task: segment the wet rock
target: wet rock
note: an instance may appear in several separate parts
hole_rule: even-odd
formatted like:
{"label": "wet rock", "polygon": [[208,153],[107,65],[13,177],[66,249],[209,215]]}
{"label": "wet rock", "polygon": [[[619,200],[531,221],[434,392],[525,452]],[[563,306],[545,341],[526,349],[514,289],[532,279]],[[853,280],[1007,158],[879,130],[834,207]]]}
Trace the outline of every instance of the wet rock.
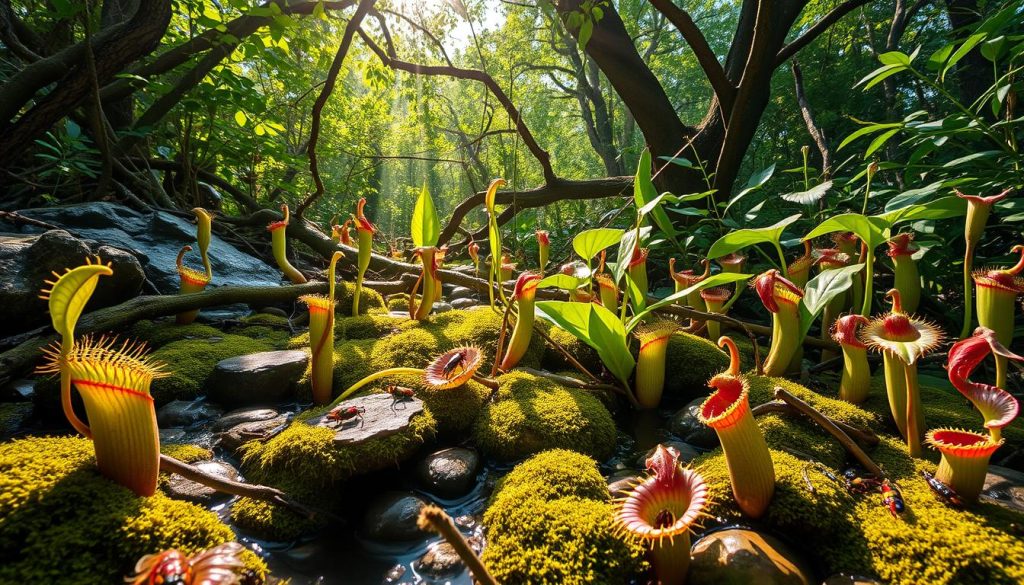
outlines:
{"label": "wet rock", "polygon": [[455,286],[450,293],[448,293],[447,297],[454,300],[465,299],[474,299],[478,296],[474,290],[467,287],[459,286]]}
{"label": "wet rock", "polygon": [[982,500],[990,501],[1004,505],[1024,513],[1024,473],[1000,466],[990,465],[987,474],[981,496]]}
{"label": "wet rock", "polygon": [[7,332],[12,333],[47,323],[46,302],[37,296],[45,280],[52,280],[52,270],[62,274],[65,268],[72,268],[84,263],[87,257],[100,255],[104,263],[111,262],[114,275],[101,277],[89,305],[90,310],[117,304],[135,296],[141,291],[145,276],[139,260],[126,251],[78,238],[63,230],[51,230],[39,235],[15,236],[0,236],[0,274],[5,275],[0,281],[0,316]]}
{"label": "wet rock", "polygon": [[[697,448],[684,442],[676,441],[665,441],[660,444],[678,454],[681,462],[685,465],[700,455],[701,453]],[[653,455],[657,447],[656,446],[637,456],[636,462],[637,468],[644,469],[646,466],[646,460]]]}
{"label": "wet rock", "polygon": [[159,408],[157,412],[157,422],[160,427],[188,427],[207,420],[215,418],[222,413],[221,409],[203,400],[190,401],[174,400]]}
{"label": "wet rock", "polygon": [[474,307],[480,305],[480,301],[470,298],[460,298],[452,300],[450,304],[453,309],[458,310],[462,310]]}
{"label": "wet rock", "polygon": [[159,438],[161,444],[183,444],[188,442],[187,432],[182,427],[172,427],[168,428],[159,428]]}
{"label": "wet rock", "polygon": [[222,416],[212,426],[212,431],[223,431],[241,424],[246,423],[261,421],[277,418],[281,414],[276,410],[271,408],[251,407],[245,407],[230,411]]}
{"label": "wet rock", "polygon": [[364,532],[368,538],[385,542],[418,540],[427,534],[417,526],[417,520],[420,510],[427,505],[425,501],[410,492],[389,492],[384,494],[371,503],[366,513],[363,524]]}
{"label": "wet rock", "polygon": [[455,550],[451,545],[446,542],[440,542],[431,546],[427,552],[418,560],[417,567],[421,573],[425,573],[433,577],[441,577],[451,575],[460,571],[465,567]]}
{"label": "wet rock", "polygon": [[18,402],[31,400],[35,390],[35,381],[28,379],[19,379],[11,381],[0,390],[0,401],[9,402]]}
{"label": "wet rock", "polygon": [[427,456],[419,465],[417,469],[419,479],[425,490],[444,498],[456,498],[467,494],[473,487],[477,471],[480,465],[480,458],[476,451],[468,448],[455,447],[438,451]]}
{"label": "wet rock", "polygon": [[245,443],[255,440],[268,440],[288,422],[287,416],[282,415],[275,418],[239,424],[217,435],[217,440],[220,446],[233,454]]}
{"label": "wet rock", "polygon": [[847,574],[843,573],[839,573],[829,577],[824,581],[822,585],[885,585],[881,582],[872,578]]}
{"label": "wet rock", "polygon": [[423,412],[423,403],[418,397],[396,402],[387,394],[374,394],[350,399],[339,404],[339,408],[355,408],[360,412],[359,416],[340,422],[331,420],[325,415],[310,423],[336,430],[334,444],[349,446],[363,443],[369,440],[393,435],[408,428],[413,417]]}
{"label": "wet rock", "polygon": [[[175,294],[180,284],[175,263],[176,256],[181,247],[195,242],[195,225],[189,219],[161,211],[144,213],[114,203],[97,202],[82,204],[21,210],[22,215],[58,226],[83,237],[126,250],[131,250],[141,264],[147,279],[163,294]],[[242,251],[223,240],[215,232],[212,237],[209,252],[215,284],[219,286],[230,285],[267,286],[280,284],[282,280],[280,271],[258,258]],[[22,227],[22,233],[37,233],[38,228]],[[91,310],[99,306],[94,298],[90,303]]]}
{"label": "wet rock", "polygon": [[33,404],[30,402],[18,402],[16,403],[0,403],[0,437],[6,437],[11,436],[19,432],[27,421],[31,418],[33,411]]}
{"label": "wet rock", "polygon": [[[177,474],[171,474],[167,487],[167,492],[171,497],[194,502],[199,504],[208,505],[218,499],[226,499],[230,497],[202,484],[185,478]],[[210,460],[193,464],[194,466],[207,473],[227,480],[238,481],[239,473],[234,467],[224,461]]]}
{"label": "wet rock", "polygon": [[435,302],[432,310],[434,314],[439,314],[447,312],[453,310],[453,306],[446,302]]}
{"label": "wet rock", "polygon": [[298,350],[280,350],[252,354],[229,358],[219,362],[205,383],[210,400],[229,406],[242,406],[264,404],[271,404],[285,400],[293,395],[296,383],[306,370],[309,358],[306,352]]}
{"label": "wet rock", "polygon": [[407,570],[405,566],[400,564],[397,564],[385,573],[384,582],[388,584],[397,583],[405,574]]}
{"label": "wet rock", "polygon": [[718,445],[717,436],[713,430],[700,422],[698,418],[701,406],[706,397],[698,397],[671,416],[669,427],[672,433],[681,438],[687,443],[705,449],[711,449]]}
{"label": "wet rock", "polygon": [[709,534],[698,541],[693,547],[691,565],[688,581],[694,583],[714,583],[718,585],[810,585],[816,582],[805,561],[797,556],[790,548],[774,537],[746,529],[726,529]]}

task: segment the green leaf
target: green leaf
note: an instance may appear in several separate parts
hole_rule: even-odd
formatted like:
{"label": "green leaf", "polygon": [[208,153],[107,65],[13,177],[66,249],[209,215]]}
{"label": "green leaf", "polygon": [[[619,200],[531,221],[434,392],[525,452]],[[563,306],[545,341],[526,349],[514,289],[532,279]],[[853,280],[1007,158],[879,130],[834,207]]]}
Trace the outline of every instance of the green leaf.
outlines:
{"label": "green leaf", "polygon": [[911,60],[909,56],[899,51],[891,51],[878,55],[879,62],[886,65],[895,65],[910,66]]}
{"label": "green leaf", "polygon": [[624,384],[628,385],[629,378],[635,366],[635,361],[629,350],[625,330],[618,318],[606,308],[592,303],[585,303],[558,301],[538,301],[536,305],[537,314],[542,318],[559,326],[597,351],[602,361],[612,374]]}
{"label": "green leaf", "polygon": [[891,223],[877,217],[869,217],[854,213],[849,213],[832,217],[824,221],[804,236],[803,240],[811,239],[819,236],[841,231],[847,231],[855,233],[872,248],[882,244],[887,240],[883,232],[891,227]]}
{"label": "green leaf", "polygon": [[865,264],[856,264],[845,267],[823,271],[808,282],[804,289],[804,296],[801,301],[799,310],[801,322],[801,339],[806,335],[814,321],[824,310],[830,301],[850,288],[853,283],[853,276],[864,269]]}
{"label": "green leaf", "polygon": [[723,215],[727,214],[731,206],[747,195],[761,188],[771,177],[774,173],[776,166],[774,163],[772,165],[752,175],[743,189],[730,200],[723,211]]}
{"label": "green leaf", "polygon": [[625,232],[620,240],[616,258],[616,262],[612,268],[613,281],[617,282],[621,282],[631,257],[638,232],[641,245],[646,237],[647,237],[653,229],[647,225],[638,229],[632,229]]}
{"label": "green leaf", "polygon": [[836,150],[840,150],[853,141],[863,136],[889,128],[899,127],[901,123],[886,123],[882,124],[872,124],[861,128],[848,135],[840,144]]}
{"label": "green leaf", "polygon": [[940,71],[955,48],[955,44],[947,44],[932,54],[929,58],[927,64],[929,69],[933,71]]}
{"label": "green leaf", "polygon": [[759,228],[747,228],[731,232],[720,238],[712,245],[707,254],[708,259],[717,258],[758,243],[770,243],[779,244],[784,229],[802,217],[802,214],[794,214],[770,226]]}
{"label": "green leaf", "polygon": [[967,201],[957,196],[946,196],[927,203],[913,205],[881,214],[876,217],[888,222],[892,225],[906,221],[935,220],[964,216],[967,211]]}
{"label": "green leaf", "polygon": [[578,278],[574,276],[559,273],[550,275],[540,280],[537,285],[538,288],[556,288],[569,291],[575,290],[587,281],[585,278]]}
{"label": "green leaf", "polygon": [[416,202],[413,212],[411,228],[411,235],[415,247],[433,246],[437,244],[441,229],[435,206],[425,183]]}
{"label": "green leaf", "polygon": [[674,293],[649,305],[631,318],[627,325],[626,330],[631,331],[650,313],[663,307],[685,298],[691,293],[713,287],[749,280],[753,275],[748,274],[726,273],[722,272],[711,276],[691,286]]}
{"label": "green leaf", "polygon": [[873,139],[864,155],[864,159],[868,159],[873,153],[882,147],[885,143],[903,128],[898,127],[887,131]]}
{"label": "green leaf", "polygon": [[864,87],[864,91],[866,91],[878,84],[882,82],[889,77],[906,70],[908,67],[900,66],[894,66],[882,72],[869,81]]}
{"label": "green leaf", "polygon": [[833,182],[829,180],[806,191],[785,194],[780,197],[787,201],[807,205],[813,204],[821,199],[828,193],[832,186]]}
{"label": "green leaf", "polygon": [[855,87],[867,83],[881,75],[888,73],[894,70],[901,70],[906,67],[900,65],[892,64],[888,64],[874,70],[865,76],[852,87]]}
{"label": "green leaf", "polygon": [[583,231],[574,237],[572,243],[574,249],[579,256],[587,261],[591,260],[597,256],[601,251],[613,245],[621,240],[625,230],[610,228],[597,228]]}
{"label": "green leaf", "polygon": [[964,57],[976,46],[988,36],[988,32],[979,32],[971,35],[955,51],[946,62],[940,75],[940,81],[944,81],[945,76],[952,67]]}
{"label": "green leaf", "polygon": [[246,125],[247,119],[247,115],[241,110],[237,110],[234,115],[234,119],[238,125],[238,126],[243,127]]}
{"label": "green leaf", "polygon": [[593,30],[594,23],[589,19],[585,19],[580,26],[578,37],[578,45],[581,50],[585,48],[591,37]]}
{"label": "green leaf", "polygon": [[[658,200],[659,196],[651,178],[651,155],[649,149],[644,149],[639,160],[634,183],[634,201],[640,215],[649,214],[659,229],[675,242],[676,231],[667,214],[659,205]],[[645,212],[641,212],[642,208]]]}
{"label": "green leaf", "polygon": [[988,61],[996,62],[1000,57],[1002,55],[1007,43],[1007,38],[1002,35],[995,38],[985,41],[980,48],[980,52]]}

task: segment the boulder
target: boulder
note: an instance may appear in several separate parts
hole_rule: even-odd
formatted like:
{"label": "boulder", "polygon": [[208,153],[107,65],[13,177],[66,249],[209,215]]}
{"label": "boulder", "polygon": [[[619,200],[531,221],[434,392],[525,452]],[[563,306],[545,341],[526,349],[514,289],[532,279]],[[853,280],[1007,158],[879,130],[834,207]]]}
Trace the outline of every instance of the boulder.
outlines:
{"label": "boulder", "polygon": [[456,299],[453,299],[450,304],[451,307],[456,310],[462,310],[477,306],[481,304],[477,299],[471,298],[460,298]]}
{"label": "boulder", "polygon": [[433,577],[442,577],[452,575],[463,570],[464,566],[453,546],[446,542],[440,542],[431,546],[425,554],[418,560],[417,567],[420,572],[425,573]]}
{"label": "boulder", "polygon": [[472,490],[480,464],[480,458],[475,450],[461,447],[454,447],[441,450],[428,455],[418,466],[417,473],[420,482],[426,490],[442,498],[455,498],[465,495]]}
{"label": "boulder", "polygon": [[309,357],[304,351],[294,350],[280,350],[254,353],[225,359],[219,362],[205,383],[209,399],[229,407],[273,404],[293,397],[296,384],[307,368]]}
{"label": "boulder", "polygon": [[990,464],[981,496],[982,500],[998,503],[1020,512],[1024,512],[1024,473],[1011,469]]}
{"label": "boulder", "polygon": [[212,426],[212,431],[223,431],[244,423],[248,423],[268,420],[277,418],[281,415],[277,410],[270,408],[246,407],[230,411],[219,418]]}
{"label": "boulder", "polygon": [[455,286],[447,296],[449,298],[454,300],[465,299],[476,299],[478,295],[474,290],[467,287],[459,286]]}
{"label": "boulder", "polygon": [[53,279],[52,272],[63,273],[66,268],[72,268],[85,263],[87,257],[99,255],[104,262],[110,262],[114,272],[112,276],[102,277],[88,306],[90,310],[120,303],[139,294],[146,278],[139,260],[131,254],[121,249],[78,238],[63,230],[51,230],[38,235],[12,236],[0,235],[0,309],[0,316],[8,332],[24,331],[48,322],[47,303],[38,296],[39,290],[46,286],[44,281]]}
{"label": "boulder", "polygon": [[333,442],[338,446],[351,446],[363,444],[369,441],[394,435],[409,428],[414,417],[424,412],[424,404],[419,398],[414,398],[396,401],[388,394],[371,394],[344,401],[338,405],[339,409],[355,408],[359,415],[342,421],[334,420],[325,415],[310,422],[317,426],[327,428],[335,431]]}
{"label": "boulder", "polygon": [[366,512],[363,525],[366,536],[371,539],[386,542],[419,540],[428,534],[417,526],[417,519],[421,509],[428,504],[412,492],[389,492],[382,495],[370,504]]}
{"label": "boulder", "polygon": [[671,416],[669,424],[670,429],[673,434],[681,438],[686,442],[699,448],[709,449],[718,446],[718,439],[713,429],[701,423],[698,417],[701,405],[707,397],[698,397]]}
{"label": "boulder", "polygon": [[188,427],[203,421],[215,418],[223,412],[219,408],[201,399],[193,401],[175,400],[157,409],[157,421],[160,427]]}
{"label": "boulder", "polygon": [[695,583],[714,583],[720,585],[810,585],[816,582],[806,562],[789,547],[774,537],[751,530],[731,528],[713,532],[700,539],[693,547],[689,581]]}
{"label": "boulder", "polygon": [[[175,263],[176,255],[182,246],[195,243],[195,224],[188,219],[162,211],[143,213],[118,204],[102,202],[21,210],[19,214],[63,228],[79,236],[130,251],[138,258],[148,280],[164,295],[178,292],[179,282]],[[280,271],[260,259],[241,251],[213,234],[209,250],[213,274],[213,286],[238,285],[263,286],[278,285],[283,280]],[[22,226],[22,234],[41,231],[31,226]],[[192,256],[193,265],[197,265],[199,256]]]}

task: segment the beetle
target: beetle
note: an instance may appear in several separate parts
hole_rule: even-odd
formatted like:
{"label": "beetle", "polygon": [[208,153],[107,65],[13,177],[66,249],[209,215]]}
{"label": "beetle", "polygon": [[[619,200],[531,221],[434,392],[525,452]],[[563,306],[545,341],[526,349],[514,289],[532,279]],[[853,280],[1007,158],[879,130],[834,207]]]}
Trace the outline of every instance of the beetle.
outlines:
{"label": "beetle", "polygon": [[228,542],[198,553],[190,557],[175,549],[171,549],[141,557],[135,567],[135,574],[124,581],[132,585],[212,585],[218,583],[247,583],[253,581],[246,574],[244,563],[239,559],[239,554],[245,549],[237,542]]}
{"label": "beetle", "polygon": [[852,468],[846,470],[843,475],[846,489],[851,493],[861,495],[880,488],[882,484],[878,479],[870,475],[862,477],[857,473],[856,469]]}
{"label": "beetle", "polygon": [[362,415],[365,411],[365,407],[349,406],[339,406],[327,413],[325,418],[331,422],[337,423],[337,426],[341,426],[348,422],[358,418],[362,425]]}
{"label": "beetle", "polygon": [[393,399],[391,407],[394,409],[396,403],[403,401],[411,400],[414,396],[414,389],[395,385],[387,385],[384,390],[387,394],[391,395]]}
{"label": "beetle", "polygon": [[888,509],[894,518],[898,518],[898,515],[905,510],[905,505],[899,488],[893,485],[887,479],[882,481],[880,488],[882,496],[882,502]]}
{"label": "beetle", "polygon": [[451,379],[453,374],[457,368],[464,368],[464,363],[467,357],[466,351],[460,350],[453,354],[443,368],[443,374],[447,379]]}
{"label": "beetle", "polygon": [[958,507],[964,506],[964,503],[955,490],[926,471],[922,470],[920,473],[924,478],[933,492],[948,504]]}

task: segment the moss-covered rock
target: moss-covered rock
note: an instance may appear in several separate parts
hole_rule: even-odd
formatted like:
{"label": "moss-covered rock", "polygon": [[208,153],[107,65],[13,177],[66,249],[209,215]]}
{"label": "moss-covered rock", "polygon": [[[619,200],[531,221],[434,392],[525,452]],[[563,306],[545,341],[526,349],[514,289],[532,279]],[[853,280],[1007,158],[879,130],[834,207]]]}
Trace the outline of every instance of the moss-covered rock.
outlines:
{"label": "moss-covered rock", "polygon": [[367,315],[351,316],[344,317],[339,314],[336,323],[336,330],[339,336],[349,340],[368,339],[378,339],[386,336],[397,330],[400,325],[409,321],[405,318],[387,315],[371,314]]}
{"label": "moss-covered rock", "polygon": [[399,293],[390,295],[389,295],[386,302],[386,305],[389,311],[394,311],[407,312],[409,309],[409,302],[410,298],[407,293]]}
{"label": "moss-covered rock", "polygon": [[[351,282],[345,282],[339,282],[336,287],[335,296],[337,304],[337,312],[341,315],[352,315],[352,306],[355,290],[355,284]],[[363,286],[361,293],[359,308],[361,314],[386,311],[386,305],[383,298],[378,292]]]}
{"label": "moss-covered rock", "polygon": [[[242,449],[242,468],[248,480],[280,488],[294,498],[328,510],[338,505],[336,498],[338,484],[352,476],[388,468],[409,457],[436,433],[436,421],[428,411],[413,418],[410,426],[404,431],[351,446],[338,446],[333,443],[334,430],[310,425],[303,421],[325,414],[326,406],[305,412],[285,430],[265,443],[249,442]],[[274,540],[291,540],[317,527],[317,523],[285,509],[264,502],[242,498],[232,507],[232,518],[238,526],[257,536]]]}
{"label": "moss-covered rock", "polygon": [[175,458],[186,463],[193,463],[212,459],[213,453],[210,449],[196,445],[188,444],[160,444],[160,450],[162,454]]}
{"label": "moss-covered rock", "polygon": [[513,461],[547,449],[562,448],[587,454],[601,460],[606,459],[614,451],[616,431],[611,415],[599,400],[585,391],[563,387],[549,380],[519,371],[514,371],[499,377],[500,387],[496,401],[485,406],[475,425],[474,436],[478,446],[487,454],[502,460]]}
{"label": "moss-covered rock", "polygon": [[[105,585],[123,581],[140,556],[174,547],[188,554],[235,539],[232,530],[220,522],[215,514],[193,504],[171,499],[160,493],[144,499],[103,477],[96,468],[92,443],[84,438],[63,437],[59,438],[34,438],[0,444],[0,560],[0,583],[88,584]],[[245,560],[251,568],[264,572],[266,566],[254,555],[247,553]]]}
{"label": "moss-covered rock", "polygon": [[206,339],[220,337],[224,334],[214,327],[199,323],[193,323],[185,325],[177,325],[172,317],[156,321],[146,320],[138,321],[127,330],[126,335],[129,339],[145,342],[152,348],[157,348],[175,341],[191,339]]}
{"label": "moss-covered rock", "polygon": [[516,467],[499,485],[484,516],[488,543],[482,559],[499,583],[581,584],[588,583],[625,583],[644,568],[643,549],[640,544],[621,539],[613,523],[613,510],[607,489],[594,461],[577,453],[557,450],[541,453]]}
{"label": "moss-covered rock", "polygon": [[[881,442],[870,454],[902,489],[908,510],[897,519],[890,516],[877,493],[860,496],[850,495],[840,483],[812,470],[808,472],[815,488],[813,495],[807,490],[803,476],[805,462],[784,451],[783,447],[805,453],[837,471],[845,465],[846,455],[841,446],[821,429],[805,421],[773,414],[757,417],[772,452],[777,478],[775,497],[761,521],[797,542],[815,542],[815,552],[830,573],[874,574],[894,585],[924,583],[945,584],[1020,583],[1024,576],[1024,544],[1013,533],[1012,524],[1024,522],[1024,517],[992,504],[980,504],[969,510],[952,509],[937,500],[919,474],[921,470],[935,471],[936,453],[926,453],[927,459],[911,459],[902,440],[885,433],[889,406],[867,410],[813,392],[797,384],[779,379],[749,376],[752,404],[768,401],[775,386],[782,386],[830,417],[879,432]],[[718,449],[694,462],[709,483],[711,506],[708,513],[725,518],[741,518],[732,498],[725,456]],[[960,427],[978,416],[964,406],[944,403],[945,418]],[[933,391],[921,390],[924,404]]]}
{"label": "moss-covered rock", "polygon": [[223,335],[207,339],[185,339],[169,343],[152,353],[153,359],[167,364],[168,377],[154,380],[151,386],[151,393],[158,406],[177,399],[189,400],[200,395],[204,382],[213,371],[218,362],[227,358],[275,349],[273,344],[266,341],[230,334]]}
{"label": "moss-covered rock", "polygon": [[727,368],[729,364],[729,357],[712,342],[704,338],[681,332],[677,332],[670,337],[666,353],[665,395],[688,401],[709,391],[707,382],[711,377]]}
{"label": "moss-covered rock", "polygon": [[[551,327],[548,333],[549,337],[561,346],[582,365],[595,374],[599,373],[603,367],[602,363],[595,350],[568,332],[558,327]],[[543,357],[543,366],[550,370],[564,370],[573,369],[573,367],[561,352],[552,347],[547,347]]]}
{"label": "moss-covered rock", "polygon": [[282,316],[263,313],[256,313],[240,319],[238,324],[228,329],[229,333],[255,339],[270,345],[275,349],[286,349],[293,332],[288,319]]}

